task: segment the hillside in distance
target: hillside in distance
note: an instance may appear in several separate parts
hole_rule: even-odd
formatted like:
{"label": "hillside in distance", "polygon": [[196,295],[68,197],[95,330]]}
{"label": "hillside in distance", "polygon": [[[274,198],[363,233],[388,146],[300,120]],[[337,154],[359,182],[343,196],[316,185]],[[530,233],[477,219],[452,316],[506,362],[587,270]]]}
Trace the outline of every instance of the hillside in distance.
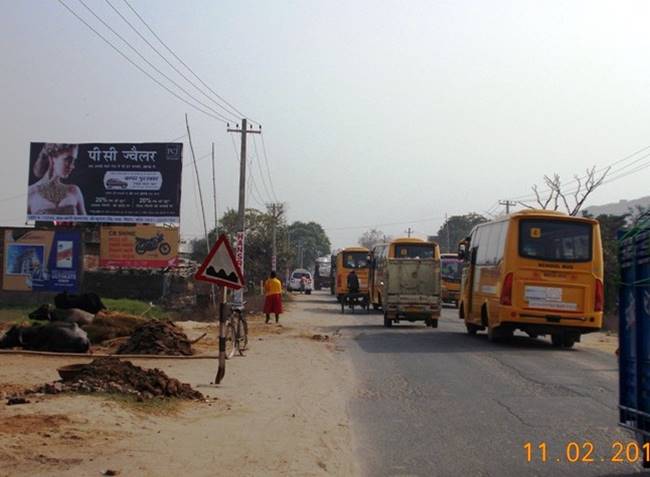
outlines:
{"label": "hillside in distance", "polygon": [[617,202],[601,205],[594,205],[586,208],[583,210],[591,215],[596,216],[605,214],[608,215],[622,215],[631,212],[631,211],[636,212],[639,206],[645,209],[650,208],[650,195],[636,199],[630,200],[621,200]]}

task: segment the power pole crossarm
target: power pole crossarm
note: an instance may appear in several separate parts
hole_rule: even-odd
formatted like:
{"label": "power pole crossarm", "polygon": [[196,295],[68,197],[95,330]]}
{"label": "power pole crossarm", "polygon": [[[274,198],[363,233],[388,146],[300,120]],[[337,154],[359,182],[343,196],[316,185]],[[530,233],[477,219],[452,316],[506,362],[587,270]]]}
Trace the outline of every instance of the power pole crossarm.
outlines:
{"label": "power pole crossarm", "polygon": [[513,206],[517,205],[517,203],[516,201],[504,200],[499,200],[499,204],[502,205],[504,205],[506,208],[506,214],[509,214],[510,212],[510,207]]}

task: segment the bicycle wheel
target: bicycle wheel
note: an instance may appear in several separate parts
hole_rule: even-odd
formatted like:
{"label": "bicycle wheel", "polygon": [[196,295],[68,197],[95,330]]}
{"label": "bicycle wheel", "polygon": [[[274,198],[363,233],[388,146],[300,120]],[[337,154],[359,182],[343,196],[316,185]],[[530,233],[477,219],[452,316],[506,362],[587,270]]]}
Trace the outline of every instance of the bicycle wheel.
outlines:
{"label": "bicycle wheel", "polygon": [[236,349],[236,341],[235,330],[230,320],[226,324],[225,336],[226,340],[226,358],[228,359],[233,357],[235,353]]}
{"label": "bicycle wheel", "polygon": [[248,327],[247,322],[242,316],[238,321],[238,326],[237,333],[238,337],[239,351],[240,355],[244,356],[244,351],[248,349]]}

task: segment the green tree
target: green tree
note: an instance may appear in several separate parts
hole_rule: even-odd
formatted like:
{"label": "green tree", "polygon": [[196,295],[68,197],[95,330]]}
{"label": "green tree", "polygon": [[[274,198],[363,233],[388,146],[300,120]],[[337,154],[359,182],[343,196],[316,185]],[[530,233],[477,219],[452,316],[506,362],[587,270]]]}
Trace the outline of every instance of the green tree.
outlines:
{"label": "green tree", "polygon": [[303,222],[297,221],[288,226],[288,241],[290,245],[290,261],[293,268],[299,267],[302,263],[303,268],[311,268],[315,263],[316,258],[330,254],[331,250],[331,243],[324,230],[320,224],[313,222]]}
{"label": "green tree", "polygon": [[[263,212],[256,209],[247,209],[245,214],[246,230],[246,235],[244,259],[244,274],[248,286],[257,285],[266,278],[271,270],[273,216],[268,212]],[[289,255],[286,241],[281,238],[286,235],[287,226],[284,217],[279,217],[277,227],[277,271],[283,270],[288,267]],[[219,234],[226,234],[234,249],[236,242],[236,234],[238,230],[238,212],[230,208],[224,214],[220,220]],[[192,259],[201,262],[206,256],[206,247],[204,239],[193,240],[193,250]],[[214,229],[209,232],[210,245],[216,242],[217,237]]]}
{"label": "green tree", "polygon": [[437,234],[439,241],[440,248],[442,252],[455,252],[460,241],[468,236],[474,226],[487,221],[485,217],[476,213],[468,213],[470,214],[451,216],[445,221],[439,229]]}
{"label": "green tree", "polygon": [[618,294],[619,272],[618,247],[617,232],[626,226],[629,214],[622,215],[601,215],[595,218],[600,223],[601,235],[601,239],[603,247],[604,271],[604,290],[605,296],[604,309],[606,317],[606,327],[611,328],[615,327],[616,320],[618,309]]}

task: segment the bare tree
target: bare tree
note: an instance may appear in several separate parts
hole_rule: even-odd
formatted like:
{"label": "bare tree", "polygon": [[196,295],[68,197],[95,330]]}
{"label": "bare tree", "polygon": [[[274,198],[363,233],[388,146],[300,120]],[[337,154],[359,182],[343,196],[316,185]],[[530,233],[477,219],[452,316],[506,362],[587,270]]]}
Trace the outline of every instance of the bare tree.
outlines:
{"label": "bare tree", "polygon": [[387,236],[381,231],[374,228],[363,233],[362,236],[358,239],[358,243],[362,246],[366,248],[371,249],[376,245],[386,241]]}
{"label": "bare tree", "polygon": [[582,177],[575,175],[574,178],[577,185],[572,191],[563,191],[560,176],[556,173],[552,176],[544,175],[544,182],[547,188],[546,195],[542,198],[542,194],[537,185],[533,185],[532,189],[535,195],[535,205],[520,201],[519,204],[529,209],[539,208],[547,210],[558,210],[562,203],[568,214],[574,216],[578,214],[588,196],[597,188],[601,185],[609,172],[610,168],[605,169],[602,174],[597,171],[595,166],[586,170],[586,174]]}

